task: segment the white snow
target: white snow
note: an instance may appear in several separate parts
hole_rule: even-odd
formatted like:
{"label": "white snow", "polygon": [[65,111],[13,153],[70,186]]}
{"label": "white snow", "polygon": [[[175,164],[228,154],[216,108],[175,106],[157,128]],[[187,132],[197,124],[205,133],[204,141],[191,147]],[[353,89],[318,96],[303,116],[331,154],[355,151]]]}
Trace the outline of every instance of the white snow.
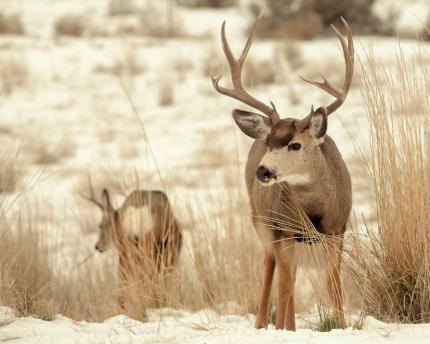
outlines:
{"label": "white snow", "polygon": [[115,316],[101,323],[89,323],[82,321],[78,322],[59,315],[53,321],[45,321],[31,317],[15,318],[4,307],[0,317],[0,341],[7,341],[13,343],[159,343],[254,343],[258,344],[271,343],[308,343],[347,344],[370,343],[374,344],[385,343],[405,343],[413,340],[414,344],[428,344],[430,336],[430,324],[414,325],[386,324],[371,317],[366,317],[363,321],[363,329],[359,330],[351,328],[339,329],[328,332],[319,332],[306,328],[312,317],[297,319],[298,328],[296,332],[276,330],[271,326],[267,329],[257,330],[253,328],[254,316],[225,315],[221,316],[210,310],[205,310],[195,313],[191,313],[169,309],[154,310],[149,312],[148,321],[144,323],[134,320],[122,315]]}
{"label": "white snow", "polygon": [[[129,50],[145,71],[124,79],[143,121],[151,146],[164,177],[176,181],[169,196],[179,208],[197,204],[205,211],[213,212],[208,195],[215,189],[221,200],[224,190],[219,190],[218,183],[232,165],[242,171],[250,141],[237,130],[229,114],[239,103],[214,93],[208,75],[203,73],[204,60],[209,56],[211,64],[221,60],[224,64],[219,35],[219,28],[223,20],[227,20],[227,32],[236,55],[245,41],[244,30],[249,24],[249,13],[243,9],[180,11],[186,30],[197,35],[212,34],[214,39],[176,39],[161,41],[144,37],[114,37],[52,38],[52,22],[61,15],[73,13],[96,13],[107,1],[29,1],[3,0],[9,10],[22,12],[25,24],[32,29],[25,37],[0,37],[1,55],[11,54],[28,65],[30,81],[26,87],[18,88],[9,96],[0,99],[0,129],[10,130],[16,147],[23,140],[25,144],[59,150],[72,146],[75,152],[46,168],[31,162],[33,150],[26,151],[22,168],[27,178],[42,174],[37,183],[31,183],[32,198],[51,211],[43,221],[50,224],[41,228],[58,249],[58,274],[67,272],[92,251],[97,235],[97,209],[81,205],[73,191],[87,168],[96,169],[108,166],[123,171],[131,167],[144,173],[143,187],[160,188],[147,142],[121,88],[119,77],[102,69],[112,68]],[[149,311],[148,322],[142,323],[120,315],[99,323],[78,322],[59,315],[52,322],[26,317],[16,318],[7,308],[0,308],[0,340],[19,343],[275,343],[404,343],[413,340],[413,344],[430,343],[430,325],[404,325],[383,323],[367,316],[362,330],[346,329],[322,333],[309,330],[307,318],[297,316],[298,332],[253,329],[254,316],[218,315],[209,309],[195,313],[166,309]],[[328,102],[332,99],[319,90],[302,82],[298,75],[311,76],[327,68],[329,80],[337,70],[343,70],[342,59],[337,39],[332,38],[295,43],[303,61],[299,70],[282,70],[276,83],[256,87],[250,92],[264,101],[274,100],[280,113],[286,117],[299,117],[308,113],[310,106]],[[356,143],[365,148],[368,141],[368,124],[361,100],[359,87],[354,87],[339,112],[330,117],[328,132],[336,141],[352,173],[354,192],[354,214],[359,219],[368,219],[372,213],[368,200],[359,190],[357,170],[352,167],[357,154]],[[392,38],[356,37],[357,61],[366,61],[364,51],[372,44],[376,56],[387,65],[394,64],[398,41]],[[398,26],[419,30],[429,11],[428,0],[409,1],[400,17]],[[248,56],[257,61],[271,58],[279,42],[255,41]],[[174,104],[162,107],[158,103],[158,83],[164,78],[174,83],[175,99]],[[182,61],[192,64],[184,78],[173,64]],[[77,216],[81,211],[91,214],[92,222],[83,228]],[[401,46],[408,52],[417,51],[416,41],[402,41]],[[210,171],[212,184],[198,184]],[[393,1],[379,0],[381,12]],[[97,257],[91,262],[96,265],[105,258]],[[291,101],[290,94],[297,94],[298,102]],[[243,188],[242,180],[231,188]],[[228,83],[228,75],[224,75],[221,84]],[[6,144],[1,131],[0,144]],[[356,75],[361,73],[357,62]],[[220,162],[212,164],[221,155]],[[422,43],[428,51],[430,45]]]}

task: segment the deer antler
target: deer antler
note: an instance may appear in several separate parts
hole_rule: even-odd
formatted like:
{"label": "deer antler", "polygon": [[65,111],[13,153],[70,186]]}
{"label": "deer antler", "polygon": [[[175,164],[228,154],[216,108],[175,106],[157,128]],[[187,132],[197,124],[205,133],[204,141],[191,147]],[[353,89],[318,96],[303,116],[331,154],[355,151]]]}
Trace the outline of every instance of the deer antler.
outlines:
{"label": "deer antler", "polygon": [[81,197],[90,202],[96,205],[100,208],[103,209],[102,203],[99,201],[97,199],[95,195],[93,186],[90,173],[87,173],[88,181],[89,196],[85,194],[81,191],[78,192]]}
{"label": "deer antler", "polygon": [[255,32],[261,18],[261,13],[253,25],[250,33],[244,48],[238,60],[236,60],[232,53],[226,38],[225,29],[225,20],[223,23],[221,29],[222,46],[230,68],[233,89],[229,89],[219,86],[219,82],[222,76],[216,77],[211,76],[212,83],[216,91],[222,94],[240,101],[260,111],[264,114],[274,123],[280,119],[279,115],[273,103],[269,106],[258,100],[247,93],[242,84],[242,68],[252,43]]}
{"label": "deer antler", "polygon": [[336,100],[326,107],[327,111],[327,116],[337,110],[344,102],[349,91],[351,84],[353,75],[354,63],[354,48],[351,29],[349,25],[345,19],[341,17],[345,30],[347,34],[348,45],[342,35],[334,25],[330,25],[335,32],[339,39],[341,43],[345,62],[345,78],[343,86],[341,91],[340,91],[330,84],[330,82],[322,75],[323,82],[314,81],[301,76],[302,80],[320,88],[336,98]]}

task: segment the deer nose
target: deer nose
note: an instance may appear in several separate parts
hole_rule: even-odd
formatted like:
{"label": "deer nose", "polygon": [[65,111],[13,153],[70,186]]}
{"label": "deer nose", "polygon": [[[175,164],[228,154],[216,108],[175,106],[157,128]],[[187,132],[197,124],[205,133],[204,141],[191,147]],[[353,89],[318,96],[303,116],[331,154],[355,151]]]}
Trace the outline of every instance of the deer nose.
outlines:
{"label": "deer nose", "polygon": [[269,169],[262,165],[258,167],[256,174],[256,176],[259,181],[263,183],[267,183],[268,182],[275,177],[275,174],[273,170],[269,170]]}
{"label": "deer nose", "polygon": [[100,252],[103,252],[103,249],[99,246],[96,244],[95,247],[96,250]]}

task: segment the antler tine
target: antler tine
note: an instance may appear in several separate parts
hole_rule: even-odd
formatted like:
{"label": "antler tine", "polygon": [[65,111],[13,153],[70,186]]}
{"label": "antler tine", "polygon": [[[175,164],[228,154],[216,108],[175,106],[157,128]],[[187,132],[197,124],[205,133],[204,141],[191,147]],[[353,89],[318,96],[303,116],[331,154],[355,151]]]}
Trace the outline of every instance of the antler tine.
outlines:
{"label": "antler tine", "polygon": [[79,192],[80,196],[86,200],[96,205],[100,208],[102,209],[103,207],[101,202],[99,202],[95,196],[95,194],[91,178],[90,174],[89,173],[87,174],[88,180],[88,186],[90,194],[89,196],[84,194],[81,192]]}
{"label": "antler tine", "polygon": [[261,18],[262,14],[260,14],[253,26],[247,40],[239,59],[236,59],[233,54],[228,43],[225,32],[225,20],[223,23],[221,29],[221,37],[223,50],[229,65],[233,87],[231,90],[223,87],[218,84],[222,76],[215,77],[211,76],[212,83],[216,91],[222,94],[240,101],[260,111],[271,119],[272,123],[274,123],[280,119],[279,115],[276,109],[273,105],[271,107],[263,103],[250,95],[244,88],[242,84],[242,68],[252,43],[256,29]]}
{"label": "antler tine", "polygon": [[240,65],[244,65],[243,64],[247,56],[249,50],[252,44],[256,30],[261,19],[263,15],[263,11],[261,11],[261,12],[254,23],[252,27],[249,35],[244,48],[240,57],[239,60]]}
{"label": "antler tine", "polygon": [[345,77],[342,89],[341,91],[337,89],[322,75],[323,82],[316,81],[303,77],[301,77],[304,81],[322,89],[337,99],[326,107],[327,111],[327,115],[329,115],[338,109],[344,102],[349,91],[352,81],[354,65],[354,48],[351,28],[345,19],[341,17],[347,36],[348,44],[338,29],[334,25],[330,25],[335,32],[339,39],[341,44],[344,57],[345,65]]}

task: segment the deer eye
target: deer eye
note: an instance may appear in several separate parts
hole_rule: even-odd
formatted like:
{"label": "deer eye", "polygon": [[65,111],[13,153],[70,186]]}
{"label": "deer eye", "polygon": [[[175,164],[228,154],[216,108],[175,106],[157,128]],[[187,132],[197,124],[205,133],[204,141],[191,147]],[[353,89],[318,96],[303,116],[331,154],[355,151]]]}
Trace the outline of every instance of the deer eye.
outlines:
{"label": "deer eye", "polygon": [[300,150],[301,146],[301,144],[299,143],[294,143],[290,145],[289,144],[288,149],[289,151],[293,150],[296,151]]}

